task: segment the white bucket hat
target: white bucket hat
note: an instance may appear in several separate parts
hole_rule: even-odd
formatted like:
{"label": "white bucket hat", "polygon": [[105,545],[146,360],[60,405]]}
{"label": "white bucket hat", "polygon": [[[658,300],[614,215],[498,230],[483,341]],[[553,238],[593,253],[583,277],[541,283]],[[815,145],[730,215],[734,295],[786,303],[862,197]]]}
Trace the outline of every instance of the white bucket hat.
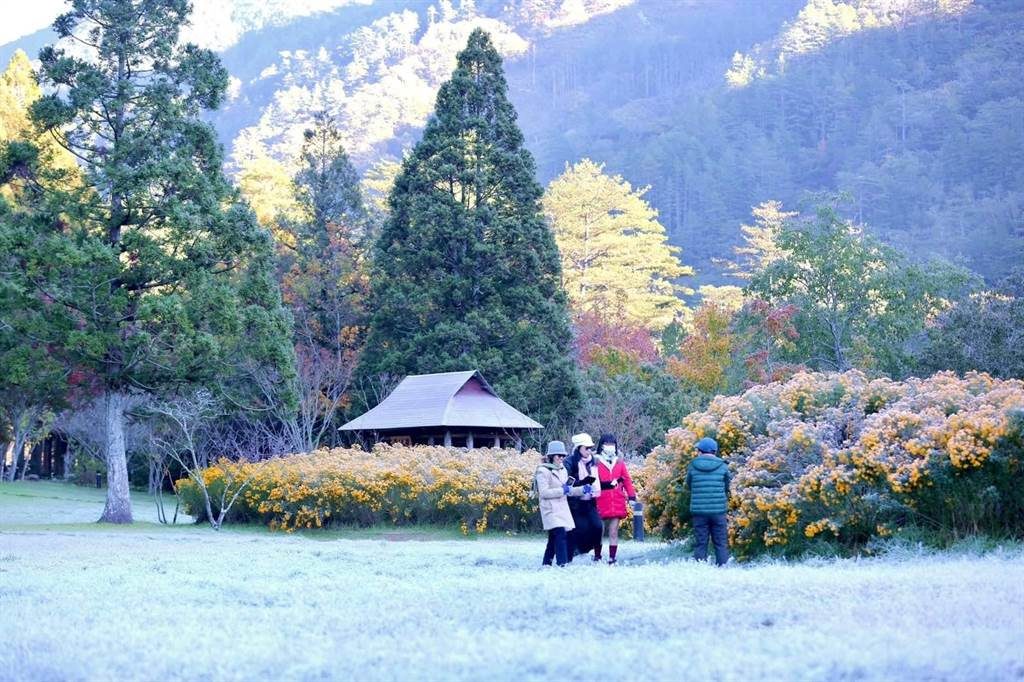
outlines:
{"label": "white bucket hat", "polygon": [[590,448],[594,447],[594,443],[590,435],[586,433],[580,433],[572,436],[571,441],[574,449],[581,446]]}

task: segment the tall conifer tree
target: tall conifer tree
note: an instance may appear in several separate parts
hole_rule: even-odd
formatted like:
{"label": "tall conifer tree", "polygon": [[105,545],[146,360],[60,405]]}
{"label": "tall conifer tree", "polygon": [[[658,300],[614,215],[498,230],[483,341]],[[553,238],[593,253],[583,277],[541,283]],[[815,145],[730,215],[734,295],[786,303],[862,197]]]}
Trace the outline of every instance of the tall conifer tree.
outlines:
{"label": "tall conifer tree", "polygon": [[534,159],[524,147],[515,112],[508,98],[501,60],[488,34],[478,28],[471,34],[450,81],[441,86],[434,113],[420,141],[404,163],[389,199],[390,215],[375,244],[372,276],[371,328],[362,369],[364,377],[387,373],[395,375],[479,369],[507,401],[551,426],[572,416],[579,403],[578,379],[570,356],[571,336],[557,246],[539,208],[542,189],[536,180]]}
{"label": "tall conifer tree", "polygon": [[641,325],[653,331],[660,331],[683,315],[686,305],[678,295],[693,292],[675,283],[681,277],[694,275],[693,269],[682,265],[678,258],[679,248],[670,245],[657,213],[643,197],[649,188],[635,189],[620,176],[607,175],[602,164],[585,159],[573,165],[566,164],[566,171],[550,184],[542,202],[552,226],[561,252],[565,286],[574,311],[625,317],[628,322]]}
{"label": "tall conifer tree", "polygon": [[274,377],[287,387],[295,376],[289,325],[274,277],[271,241],[221,172],[222,153],[212,128],[198,118],[203,110],[217,107],[226,92],[227,74],[214,53],[177,41],[190,9],[188,0],[72,0],[71,9],[53,24],[58,36],[85,53],[76,57],[61,47],[45,47],[40,54],[40,82],[50,91],[32,106],[34,123],[80,160],[85,186],[46,185],[46,196],[31,207],[20,231],[0,229],[18,251],[17,270],[10,275],[16,287],[46,309],[51,324],[49,345],[75,367],[90,369],[101,388],[106,407],[107,502],[101,521],[131,522],[124,430],[127,396],[134,391],[158,391],[177,384],[203,382],[244,390],[249,372]]}

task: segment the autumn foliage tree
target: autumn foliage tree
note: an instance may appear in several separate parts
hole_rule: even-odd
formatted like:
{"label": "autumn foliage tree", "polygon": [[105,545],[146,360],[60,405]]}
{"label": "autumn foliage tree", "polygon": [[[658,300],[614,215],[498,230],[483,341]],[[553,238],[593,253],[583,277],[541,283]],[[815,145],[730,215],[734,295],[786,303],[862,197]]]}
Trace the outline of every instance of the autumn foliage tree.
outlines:
{"label": "autumn foliage tree", "polygon": [[648,331],[642,327],[628,324],[617,318],[609,319],[597,311],[585,311],[574,316],[574,346],[580,366],[586,367],[612,351],[616,351],[636,362],[655,362],[658,358],[658,351]]}
{"label": "autumn foliage tree", "polygon": [[299,411],[283,419],[295,449],[313,451],[325,436],[331,434],[337,410],[349,404],[348,390],[365,340],[368,280],[364,255],[369,220],[362,199],[359,178],[342,145],[342,136],[331,119],[323,113],[316,116],[314,126],[305,131],[299,171],[292,182],[296,190],[292,220],[281,216],[278,230],[288,239],[281,247],[282,295],[292,313],[299,382]]}
{"label": "autumn foliage tree", "polygon": [[549,184],[543,199],[544,212],[552,226],[561,254],[563,279],[572,308],[578,312],[606,311],[610,308],[622,311],[622,317],[631,324],[638,324],[653,331],[660,330],[680,316],[686,306],[678,295],[689,291],[677,284],[679,278],[692,275],[694,270],[678,262],[679,248],[670,245],[657,213],[644,198],[647,188],[634,189],[622,176],[605,174],[603,165],[585,159],[572,166],[567,165],[564,173]]}
{"label": "autumn foliage tree", "polygon": [[690,333],[681,344],[678,356],[667,359],[668,372],[685,383],[695,387],[708,397],[725,389],[737,339],[731,328],[733,314],[713,304],[704,304],[695,312]]}
{"label": "autumn foliage tree", "polygon": [[753,299],[747,303],[737,316],[735,326],[740,341],[739,345],[745,370],[747,384],[760,384],[786,380],[797,372],[807,369],[804,365],[786,360],[794,355],[799,334],[793,321],[799,311],[795,305],[785,304],[774,306],[760,299]]}

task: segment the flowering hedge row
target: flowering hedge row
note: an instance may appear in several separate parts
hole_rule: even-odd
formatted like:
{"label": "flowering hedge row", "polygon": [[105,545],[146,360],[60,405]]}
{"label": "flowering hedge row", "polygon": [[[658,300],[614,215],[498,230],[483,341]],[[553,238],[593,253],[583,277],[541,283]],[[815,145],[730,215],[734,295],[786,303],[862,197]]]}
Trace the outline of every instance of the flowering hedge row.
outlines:
{"label": "flowering hedge row", "polygon": [[[424,446],[413,447],[378,445],[371,453],[356,449],[334,449],[252,463],[221,463],[204,471],[205,481],[217,498],[226,480],[244,483],[245,488],[228,517],[231,521],[262,523],[278,529],[317,528],[337,524],[350,525],[436,523],[459,524],[464,532],[482,532],[489,527],[514,531],[540,528],[536,500],[531,497],[532,477],[539,459],[538,452],[488,449],[463,451]],[[203,506],[200,491],[191,480],[178,481],[178,490],[189,513],[201,517]]]}
{"label": "flowering hedge row", "polygon": [[952,536],[981,532],[1024,537],[1024,381],[994,379],[987,374],[971,373],[960,379],[950,372],[903,382],[868,378],[857,370],[840,374],[800,373],[787,382],[754,387],[742,395],[716,398],[705,412],[693,413],[667,435],[667,442],[648,457],[640,476],[646,480],[649,522],[669,538],[687,533],[689,495],[683,484],[687,465],[695,455],[694,442],[705,435],[716,438],[734,476],[730,506],[730,540],[741,558],[772,549],[794,554],[823,539],[854,547],[908,525],[923,526]]}

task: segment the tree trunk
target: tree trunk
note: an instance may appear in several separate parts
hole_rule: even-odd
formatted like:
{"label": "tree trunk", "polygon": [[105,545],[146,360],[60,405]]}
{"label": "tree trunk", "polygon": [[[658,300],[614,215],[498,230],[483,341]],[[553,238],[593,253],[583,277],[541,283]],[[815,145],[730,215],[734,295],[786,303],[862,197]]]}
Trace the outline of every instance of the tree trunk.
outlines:
{"label": "tree trunk", "polygon": [[100,522],[115,523],[133,523],[125,446],[124,415],[127,395],[117,391],[108,391],[105,396],[106,414],[106,458],[108,483],[106,503]]}
{"label": "tree trunk", "polygon": [[0,439],[0,481],[6,480],[6,458],[8,447],[10,446],[10,442],[5,440]]}
{"label": "tree trunk", "polygon": [[[21,480],[26,480],[33,455],[32,443],[26,438],[23,443],[20,449],[23,455],[23,460],[21,472]],[[26,448],[29,452],[25,452]]]}
{"label": "tree trunk", "polygon": [[152,495],[157,494],[159,482],[162,482],[162,472],[161,463],[159,463],[151,456],[148,461],[147,494]]}
{"label": "tree trunk", "polygon": [[[16,479],[19,461],[19,457],[25,458],[27,463],[27,458],[24,451],[26,443],[26,434],[16,427],[14,435],[14,447],[12,453],[12,459],[10,467],[7,473],[7,480],[12,482]],[[23,470],[22,475],[23,480],[25,472]]]}

